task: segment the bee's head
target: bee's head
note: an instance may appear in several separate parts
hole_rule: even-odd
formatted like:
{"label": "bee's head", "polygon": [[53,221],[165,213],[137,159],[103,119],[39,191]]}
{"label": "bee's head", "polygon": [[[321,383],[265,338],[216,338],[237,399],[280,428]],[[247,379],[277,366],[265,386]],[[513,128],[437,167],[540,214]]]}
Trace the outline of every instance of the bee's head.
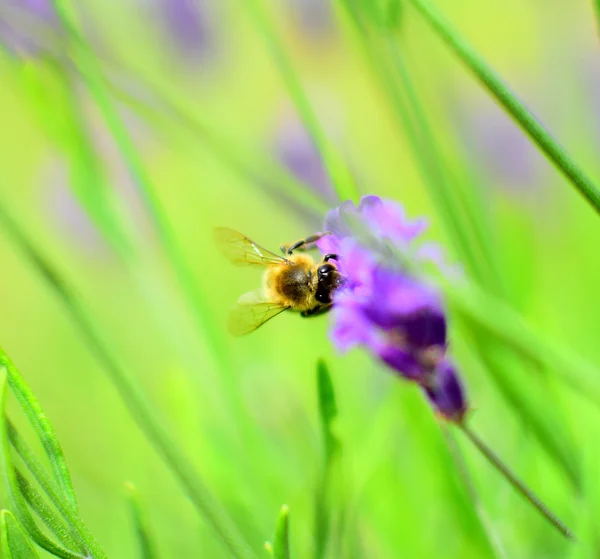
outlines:
{"label": "bee's head", "polygon": [[332,292],[336,289],[343,283],[344,279],[335,266],[330,263],[323,263],[317,268],[318,285],[316,297],[319,302],[323,304],[330,304],[332,301]]}

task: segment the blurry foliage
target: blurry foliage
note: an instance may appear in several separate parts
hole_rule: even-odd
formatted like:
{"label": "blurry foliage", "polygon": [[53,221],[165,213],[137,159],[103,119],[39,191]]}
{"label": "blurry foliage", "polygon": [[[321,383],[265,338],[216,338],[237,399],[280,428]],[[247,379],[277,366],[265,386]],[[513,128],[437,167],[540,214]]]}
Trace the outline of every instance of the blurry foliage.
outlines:
{"label": "blurry foliage", "polygon": [[[506,2],[495,8],[474,0],[340,0],[325,9],[316,2],[230,2],[145,0],[118,2],[10,1],[0,4],[0,197],[3,271],[1,341],[27,378],[28,385],[6,358],[0,368],[16,398],[5,400],[12,422],[2,413],[2,503],[0,540],[5,557],[82,556],[84,548],[94,557],[258,557],[272,532],[274,557],[596,557],[600,551],[597,535],[600,404],[597,286],[600,281],[600,231],[594,209],[568,188],[569,180],[595,204],[598,197],[589,173],[598,175],[598,108],[590,105],[588,68],[599,63],[592,4]],[[467,380],[474,428],[573,529],[579,541],[566,543],[460,437],[451,444],[415,388],[401,384],[358,353],[334,358],[326,337],[327,320],[282,316],[247,338],[233,341],[224,335],[227,310],[240,293],[259,285],[258,275],[229,268],[212,247],[212,227],[233,226],[271,249],[311,232],[333,200],[318,184],[303,184],[317,169],[341,200],[369,192],[400,199],[411,215],[428,215],[431,239],[442,242],[466,271],[461,282],[441,280],[452,315],[452,350]],[[480,153],[462,148],[451,107],[478,106],[470,115],[489,137],[500,133],[486,113],[493,101],[482,96],[461,63],[469,66],[567,178],[539,166],[518,191],[484,162],[493,156],[496,168],[517,165],[510,150],[489,154],[499,143],[483,143]],[[313,150],[304,147],[299,160],[314,170],[305,173],[282,160],[269,132],[276,111],[288,98]],[[333,134],[317,109],[318,97],[332,98],[343,133]],[[541,69],[549,66],[567,87],[557,88]],[[122,483],[133,478],[144,503],[132,488],[124,500]],[[294,515],[290,525],[286,506],[274,526],[274,513],[284,501]],[[53,204],[58,191],[69,203]]]}

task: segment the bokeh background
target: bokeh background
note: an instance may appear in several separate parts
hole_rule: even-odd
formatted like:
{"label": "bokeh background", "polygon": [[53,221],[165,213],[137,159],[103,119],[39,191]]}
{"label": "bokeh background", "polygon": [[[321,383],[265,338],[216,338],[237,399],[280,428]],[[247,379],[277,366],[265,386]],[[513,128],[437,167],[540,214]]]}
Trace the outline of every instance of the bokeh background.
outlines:
{"label": "bokeh background", "polygon": [[[316,383],[316,360],[323,356],[330,367],[339,413],[334,427],[343,447],[333,490],[333,527],[327,558],[596,557],[593,519],[598,508],[598,402],[574,390],[551,370],[510,354],[506,376],[495,374],[474,347],[472,333],[458,317],[451,322],[452,353],[460,365],[474,410],[472,425],[521,477],[585,540],[581,545],[566,544],[458,434],[457,439],[480,500],[473,502],[437,420],[415,387],[401,382],[359,351],[339,357],[329,344],[327,316],[308,320],[282,315],[245,339],[230,338],[226,331],[227,312],[241,293],[259,287],[260,273],[232,267],[218,252],[211,237],[214,226],[233,227],[270,249],[320,229],[325,211],[340,202],[251,10],[252,2],[221,0],[138,0],[73,2],[78,28],[105,80],[110,103],[115,108],[192,279],[191,291],[183,288],[129,159],[83,75],[86,61],[77,57],[50,0],[1,0],[0,15],[0,198],[13,217],[75,288],[113,352],[152,400],[155,412],[261,557],[263,542],[271,538],[281,503],[290,505],[292,551],[295,558],[315,557],[315,500],[324,462]],[[401,52],[454,184],[479,204],[508,307],[545,338],[592,364],[600,362],[598,304],[600,228],[595,214],[409,6],[402,5],[391,34]],[[188,502],[173,477],[138,428],[62,304],[4,228],[0,232],[0,341],[39,398],[63,445],[85,521],[112,558],[140,557],[123,486],[129,480],[139,489],[160,558],[227,557],[216,536]],[[327,0],[280,0],[261,3],[325,132],[347,164],[361,191],[402,201],[409,215],[429,220],[428,238],[442,244],[450,260],[460,263],[461,253],[448,235],[391,104],[340,3]],[[600,53],[592,4],[584,0],[522,1],[436,0],[438,6],[584,168],[598,177],[600,134]],[[523,398],[533,406],[576,473],[571,478],[523,412]],[[11,413],[27,434],[25,422],[11,401]]]}

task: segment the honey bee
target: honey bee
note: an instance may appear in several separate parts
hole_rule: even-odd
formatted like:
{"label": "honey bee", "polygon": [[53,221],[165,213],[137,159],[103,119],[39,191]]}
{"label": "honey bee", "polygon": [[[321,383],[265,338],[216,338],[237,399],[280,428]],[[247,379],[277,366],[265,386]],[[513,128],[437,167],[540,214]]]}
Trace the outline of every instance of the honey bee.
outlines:
{"label": "honey bee", "polygon": [[339,259],[336,254],[327,254],[319,264],[308,254],[294,254],[294,251],[312,244],[328,233],[319,233],[308,237],[290,245],[284,245],[280,247],[284,256],[280,256],[260,246],[243,234],[228,228],[216,228],[215,233],[217,245],[223,253],[232,263],[249,266],[258,266],[264,268],[262,289],[247,293],[239,299],[229,318],[228,329],[233,335],[240,336],[252,332],[270,319],[287,310],[297,311],[304,317],[313,316],[327,312],[333,304],[332,296],[335,290],[344,283],[344,278],[335,265],[330,261]]}

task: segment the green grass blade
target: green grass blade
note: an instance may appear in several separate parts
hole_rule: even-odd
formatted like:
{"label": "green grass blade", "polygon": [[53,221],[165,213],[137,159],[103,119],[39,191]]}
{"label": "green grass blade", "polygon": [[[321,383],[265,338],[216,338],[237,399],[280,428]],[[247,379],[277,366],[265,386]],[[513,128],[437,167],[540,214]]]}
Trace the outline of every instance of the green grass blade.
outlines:
{"label": "green grass blade", "polygon": [[10,373],[4,365],[0,365],[0,467],[4,482],[5,494],[9,496],[19,522],[29,536],[38,545],[53,554],[64,559],[83,559],[84,555],[65,548],[51,540],[41,531],[30,512],[26,502],[20,490],[11,458],[5,420],[6,396],[6,390],[8,379]]}
{"label": "green grass blade", "polygon": [[282,505],[277,521],[273,544],[273,555],[274,559],[291,559],[289,537],[289,507],[286,505]]}
{"label": "green grass blade", "polygon": [[339,153],[328,140],[313,110],[295,69],[285,50],[283,43],[276,33],[273,23],[269,21],[262,4],[262,0],[244,0],[258,32],[264,40],[268,50],[272,57],[288,91],[306,128],[323,160],[331,182],[341,200],[352,200],[357,201],[359,195],[356,183],[343,159]]}
{"label": "green grass blade", "polygon": [[41,254],[25,233],[12,218],[0,201],[0,223],[52,288],[73,320],[84,341],[103,368],[120,395],[135,422],[176,477],[185,493],[200,513],[213,528],[221,540],[229,549],[233,557],[245,558],[255,556],[229,517],[212,496],[197,473],[192,466],[192,462],[181,448],[173,441],[142,391],[138,387],[136,383],[113,355],[109,345],[105,341],[94,321],[62,277]]}
{"label": "green grass blade", "polygon": [[324,462],[321,477],[317,488],[315,518],[315,557],[319,559],[325,555],[330,534],[333,484],[332,479],[332,471],[341,452],[341,445],[333,430],[333,423],[338,414],[333,385],[328,368],[324,360],[320,360],[317,364],[317,380],[319,411],[321,427],[321,433],[324,449]]}
{"label": "green grass blade", "polygon": [[502,79],[487,63],[450,25],[433,5],[426,0],[409,0],[427,22],[461,60],[476,76],[493,96],[514,119],[548,158],[569,180],[584,198],[600,213],[600,191],[594,183],[577,164],[566,151],[535,118],[509,89]]}
{"label": "green grass blade", "polygon": [[72,531],[67,527],[62,519],[58,516],[55,513],[40,494],[29,482],[21,472],[15,468],[16,479],[21,493],[28,504],[38,517],[51,531],[67,549],[79,549],[81,553],[87,555],[85,547],[81,547],[72,537]]}
{"label": "green grass blade", "polygon": [[140,559],[155,559],[159,556],[156,551],[155,546],[148,527],[146,518],[140,500],[138,492],[133,484],[127,482],[126,487],[126,493],[130,508],[138,543],[139,555]]}
{"label": "green grass blade", "polygon": [[41,442],[48,458],[56,481],[67,499],[76,507],[76,499],[65,457],[55,432],[35,396],[5,352],[0,347],[0,366],[4,367],[8,373],[8,382],[20,405]]}
{"label": "green grass blade", "polygon": [[38,559],[39,555],[24,532],[15,517],[7,509],[0,511],[0,539],[3,559]]}
{"label": "green grass blade", "polygon": [[340,443],[332,428],[333,423],[336,418],[338,413],[333,384],[331,378],[328,368],[324,360],[320,359],[317,365],[317,381],[319,405],[319,410],[322,434],[325,448],[326,457],[328,461],[337,453],[341,452]]}
{"label": "green grass blade", "polygon": [[53,482],[46,473],[45,470],[27,444],[18,432],[10,420],[6,417],[6,424],[9,441],[42,490],[47,496],[67,523],[72,529],[73,536],[84,549],[93,549],[96,544],[93,543],[94,539],[80,517],[72,502],[68,501],[62,492],[58,490]]}

